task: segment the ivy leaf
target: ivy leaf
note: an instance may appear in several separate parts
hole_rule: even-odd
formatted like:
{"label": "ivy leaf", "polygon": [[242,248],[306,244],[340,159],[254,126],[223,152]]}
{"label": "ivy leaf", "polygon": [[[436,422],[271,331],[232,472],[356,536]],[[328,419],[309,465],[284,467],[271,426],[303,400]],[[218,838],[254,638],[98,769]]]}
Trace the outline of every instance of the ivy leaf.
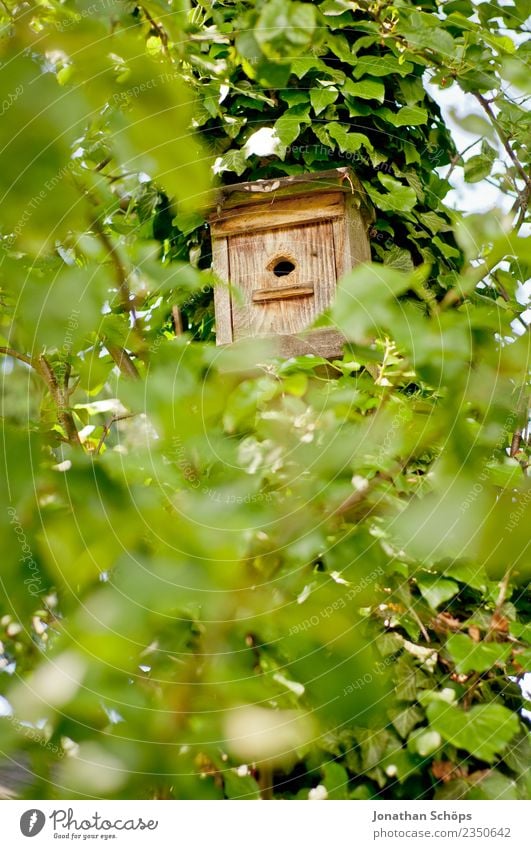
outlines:
{"label": "ivy leaf", "polygon": [[338,92],[336,88],[316,88],[310,90],[310,101],[315,114],[318,115],[337,100]]}
{"label": "ivy leaf", "polygon": [[509,645],[491,642],[475,642],[467,634],[453,634],[445,645],[456,665],[456,671],[462,675],[472,671],[479,672],[484,672],[496,665],[506,663],[511,650]]}
{"label": "ivy leaf", "polygon": [[380,57],[368,56],[359,57],[353,69],[354,78],[358,79],[368,74],[377,77],[382,77],[391,74],[398,74],[404,78],[413,72],[414,67],[412,63],[406,61],[401,63],[398,59],[389,54]]}
{"label": "ivy leaf", "polygon": [[254,32],[255,37],[264,54],[270,58],[277,57],[292,57],[294,51],[301,52],[311,43],[316,25],[316,12],[314,7],[309,3],[291,2],[287,0],[269,0],[262,7]]}
{"label": "ivy leaf", "polygon": [[432,728],[440,733],[445,740],[479,758],[490,763],[494,761],[497,755],[504,751],[512,738],[517,734],[519,725],[517,716],[502,705],[492,704],[477,705],[466,712],[460,708],[434,700],[427,708],[427,714]]}
{"label": "ivy leaf", "polygon": [[344,125],[337,122],[333,122],[326,125],[330,137],[338,143],[341,152],[346,152],[353,153],[359,150],[362,146],[371,151],[375,150],[367,136],[361,133],[353,132],[349,132]]}
{"label": "ivy leaf", "polygon": [[410,126],[420,125],[426,123],[428,118],[427,110],[421,107],[413,106],[404,106],[396,113],[387,108],[382,108],[377,110],[376,114],[395,127]]}
{"label": "ivy leaf", "polygon": [[465,180],[470,183],[477,182],[485,178],[490,175],[496,155],[496,152],[485,140],[482,145],[482,150],[480,154],[472,157],[465,162],[464,169]]}
{"label": "ivy leaf", "polygon": [[427,573],[416,579],[422,595],[431,607],[435,609],[443,603],[456,595],[459,590],[458,584],[454,581]]}
{"label": "ivy leaf", "polygon": [[225,171],[235,172],[239,176],[243,174],[247,166],[247,155],[245,149],[241,149],[237,150],[229,150],[215,163],[215,171],[218,173]]}
{"label": "ivy leaf", "polygon": [[228,799],[260,799],[260,791],[256,780],[250,775],[238,775],[237,771],[229,769],[223,772],[225,792]]}
{"label": "ivy leaf", "polygon": [[410,252],[406,249],[395,246],[389,250],[384,252],[383,259],[384,265],[406,272],[413,270],[414,266]]}
{"label": "ivy leaf", "polygon": [[301,131],[301,124],[310,124],[309,110],[310,108],[308,103],[296,105],[287,110],[275,123],[274,128],[277,136],[283,145],[288,146],[292,144],[298,137]]}
{"label": "ivy leaf", "polygon": [[299,56],[294,58],[291,64],[292,72],[299,80],[312,70],[322,70],[326,72],[326,66],[313,56]]}
{"label": "ivy leaf", "polygon": [[344,85],[343,89],[345,93],[354,97],[371,100],[372,99],[378,100],[382,104],[385,98],[385,88],[383,84],[375,80],[369,78],[365,78],[358,82],[354,82],[353,80],[347,79]]}
{"label": "ivy leaf", "polygon": [[424,714],[419,708],[413,705],[402,708],[395,709],[391,711],[391,721],[393,725],[402,738],[406,738],[413,728],[424,719]]}
{"label": "ivy leaf", "polygon": [[400,29],[402,33],[406,37],[409,44],[422,50],[427,48],[443,55],[448,61],[454,54],[456,45],[450,33],[438,25],[440,22],[437,16],[415,11],[408,16],[407,21],[403,22]]}
{"label": "ivy leaf", "polygon": [[323,778],[322,783],[328,792],[328,799],[348,799],[347,794],[349,779],[347,771],[339,764],[332,761],[325,764],[323,768]]}
{"label": "ivy leaf", "polygon": [[414,106],[404,106],[396,114],[394,120],[394,124],[396,127],[421,125],[427,123],[428,117],[427,110],[422,107]]}
{"label": "ivy leaf", "polygon": [[378,208],[383,211],[409,212],[415,207],[417,200],[415,191],[410,187],[404,185],[389,175],[379,173],[378,178],[382,185],[388,190],[387,194],[380,193],[368,182],[363,183],[371,199]]}

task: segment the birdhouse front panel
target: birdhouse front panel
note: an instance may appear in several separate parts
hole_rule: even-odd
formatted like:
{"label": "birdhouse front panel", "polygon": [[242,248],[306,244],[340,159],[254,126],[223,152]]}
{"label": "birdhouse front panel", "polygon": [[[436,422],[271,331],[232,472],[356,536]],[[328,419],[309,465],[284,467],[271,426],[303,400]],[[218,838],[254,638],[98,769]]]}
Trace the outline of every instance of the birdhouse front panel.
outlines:
{"label": "birdhouse front panel", "polygon": [[318,314],[324,311],[333,298],[336,286],[336,273],[333,250],[323,250],[323,246],[333,244],[333,231],[330,221],[289,227],[263,232],[258,239],[256,233],[234,236],[229,243],[229,273],[231,283],[239,289],[240,297],[234,295],[232,305],[232,317],[233,339],[249,336],[269,334],[296,334],[308,328]]}
{"label": "birdhouse front panel", "polygon": [[331,329],[305,333],[315,320],[332,302],[339,277],[358,263],[370,258],[367,233],[368,215],[361,208],[361,187],[350,170],[345,168],[319,174],[240,184],[225,188],[216,213],[210,217],[214,269],[223,282],[215,288],[217,344],[226,344],[245,337],[274,336],[281,340],[281,352],[288,355],[310,351],[327,356],[339,356],[343,341],[337,332]]}

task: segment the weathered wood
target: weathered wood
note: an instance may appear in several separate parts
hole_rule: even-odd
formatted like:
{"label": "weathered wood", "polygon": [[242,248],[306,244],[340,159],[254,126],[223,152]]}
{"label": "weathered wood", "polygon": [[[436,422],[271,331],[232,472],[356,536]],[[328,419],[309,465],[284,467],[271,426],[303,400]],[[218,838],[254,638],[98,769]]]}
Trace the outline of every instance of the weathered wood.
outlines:
{"label": "weathered wood", "polygon": [[212,240],[212,247],[213,267],[220,281],[214,288],[214,302],[216,322],[216,338],[217,344],[226,344],[233,341],[231,296],[229,284],[230,278],[229,255],[228,238],[218,238]]}
{"label": "weathered wood", "polygon": [[276,200],[272,198],[247,206],[231,208],[209,218],[212,237],[227,236],[299,225],[308,222],[331,219],[343,216],[345,210],[343,193],[337,191],[319,194],[315,193]]}
{"label": "weathered wood", "polygon": [[252,299],[253,303],[258,303],[275,300],[310,296],[314,295],[314,286],[290,286],[292,287],[266,288],[254,290],[252,294]]}
{"label": "weathered wood", "polygon": [[367,232],[370,224],[375,218],[373,210],[368,214],[360,214],[360,210],[356,206],[354,197],[350,196],[345,196],[346,226],[346,240],[347,244],[345,260],[348,266],[345,271],[350,270],[358,264],[371,260],[371,255],[370,244]]}
{"label": "weathered wood", "polygon": [[320,314],[328,308],[334,298],[338,279],[356,265],[371,258],[367,230],[372,215],[360,183],[350,168],[341,168],[319,174],[251,182],[225,187],[221,204],[210,218],[213,247],[214,269],[222,280],[229,282],[233,288],[217,286],[215,290],[217,344],[226,344],[248,337],[274,338],[277,354],[286,357],[312,353],[328,358],[341,357],[344,338],[333,328],[308,330]]}
{"label": "weathered wood", "polygon": [[310,354],[320,356],[326,359],[336,359],[341,357],[345,339],[339,332],[333,329],[325,328],[308,331],[304,334],[296,335],[278,335],[275,340],[275,346],[279,355],[286,358]]}
{"label": "weathered wood", "polygon": [[[294,228],[277,229],[263,232],[258,240],[254,234],[233,236],[229,241],[229,255],[231,282],[240,289],[241,299],[233,298],[232,309],[233,339],[262,334],[294,334],[306,329],[313,321],[330,303],[335,293],[336,281],[332,228],[330,222],[318,222]],[[314,288],[314,297],[301,296],[262,303],[253,303],[253,295],[256,290],[286,288],[286,277],[277,278],[272,269],[275,257],[290,255],[295,266],[289,277],[290,287]]]}
{"label": "weathered wood", "polygon": [[314,192],[335,190],[358,195],[361,202],[368,202],[366,194],[361,183],[352,169],[348,166],[312,174],[306,173],[279,178],[274,178],[243,182],[222,187],[218,190],[216,201],[218,209],[242,205],[249,203],[255,203],[260,199],[260,195],[270,195],[274,197],[275,201],[283,197],[294,196]]}

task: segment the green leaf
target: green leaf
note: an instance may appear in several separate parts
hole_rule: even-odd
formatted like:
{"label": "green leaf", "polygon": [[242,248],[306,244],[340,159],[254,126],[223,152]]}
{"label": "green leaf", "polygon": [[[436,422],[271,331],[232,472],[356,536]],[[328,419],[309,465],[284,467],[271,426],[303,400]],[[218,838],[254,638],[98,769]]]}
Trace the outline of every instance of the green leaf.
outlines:
{"label": "green leaf", "polygon": [[260,799],[260,789],[255,779],[250,775],[238,775],[237,770],[226,769],[223,773],[225,792],[228,799]]}
{"label": "green leaf", "polygon": [[373,147],[370,141],[366,135],[361,133],[347,131],[349,126],[335,122],[325,125],[331,138],[338,142],[341,152],[347,152],[352,153],[356,152],[362,147],[369,151],[373,151]]}
{"label": "green leaf", "polygon": [[408,743],[408,749],[422,757],[427,757],[435,753],[440,749],[442,741],[441,736],[437,731],[429,730],[422,728],[415,731],[409,736]]}
{"label": "green leaf", "polygon": [[219,163],[216,164],[216,170],[220,173],[224,171],[229,171],[234,172],[239,176],[243,174],[247,166],[247,155],[245,149],[239,149],[237,150],[229,150],[221,157]]}
{"label": "green leaf", "polygon": [[377,110],[375,114],[382,118],[389,123],[396,127],[421,125],[427,123],[428,118],[428,114],[427,110],[421,107],[413,106],[404,106],[396,113],[387,108],[381,108]]}
{"label": "green leaf", "polygon": [[384,265],[406,272],[412,271],[414,267],[411,254],[408,250],[395,246],[389,250],[384,252],[383,257]]}
{"label": "green leaf", "polygon": [[406,77],[413,72],[413,64],[407,61],[401,62],[392,55],[388,54],[383,56],[375,57],[367,56],[359,57],[353,69],[354,78],[358,79],[367,75],[372,75],[377,78],[396,73],[403,77]]}
{"label": "green leaf", "polygon": [[414,727],[424,719],[424,714],[417,706],[407,706],[403,708],[397,707],[390,712],[391,717],[391,721],[393,725],[402,738],[406,738],[410,733]]}
{"label": "green leaf", "polygon": [[308,103],[293,106],[289,109],[275,122],[274,128],[277,136],[283,145],[288,146],[292,144],[298,137],[301,131],[301,125],[310,123],[309,111],[310,107]]}
{"label": "green leaf", "polygon": [[291,0],[266,0],[262,7],[254,32],[255,37],[264,54],[270,58],[279,57],[291,57],[302,52],[311,44],[316,26],[316,10],[311,4],[298,2],[291,2]]}
{"label": "green leaf", "polygon": [[346,769],[339,764],[334,762],[326,763],[322,769],[323,775],[322,785],[328,790],[328,799],[344,799],[348,798],[349,777]]}
{"label": "green leaf", "polygon": [[86,209],[81,193],[76,188],[73,176],[76,164],[71,158],[73,142],[82,132],[91,110],[83,92],[61,89],[52,74],[42,72],[37,61],[21,52],[11,55],[4,53],[0,70],[0,90],[6,94],[2,112],[4,125],[8,120],[12,131],[7,133],[0,149],[0,194],[5,234],[12,234],[13,243],[38,252],[40,247],[53,248],[55,241],[63,238],[70,228],[83,227]]}
{"label": "green leaf", "polygon": [[427,709],[428,718],[433,729],[439,732],[444,739],[458,748],[466,751],[484,761],[493,762],[498,754],[501,754],[518,731],[519,725],[517,716],[511,711],[500,705],[492,704],[476,705],[467,712],[458,707],[435,701],[430,704]]}
{"label": "green leaf", "polygon": [[459,590],[458,584],[453,581],[434,575],[427,573],[417,576],[417,582],[420,590],[423,596],[431,607],[435,609],[454,596]]}
{"label": "green leaf", "polygon": [[145,171],[162,185],[170,196],[176,197],[186,209],[195,209],[205,201],[202,196],[209,187],[209,157],[199,138],[194,136],[190,128],[193,116],[193,98],[191,92],[184,87],[182,80],[162,71],[160,65],[135,50],[127,63],[127,72],[121,75],[115,102],[119,107],[112,116],[111,144],[120,152],[123,165],[129,170]]}
{"label": "green leaf", "polygon": [[510,645],[497,643],[483,642],[478,643],[472,640],[467,634],[453,634],[447,642],[446,646],[456,665],[456,671],[461,674],[473,671],[478,672],[484,672],[496,665],[502,665],[507,662],[511,649]]}
{"label": "green leaf", "polygon": [[498,771],[493,769],[472,774],[468,779],[460,779],[448,782],[438,789],[435,798],[439,800],[484,800],[488,799],[497,800],[503,799],[516,800],[521,798],[517,783],[512,779]]}
{"label": "green leaf", "polygon": [[348,340],[361,341],[374,330],[392,326],[394,313],[394,304],[396,297],[406,291],[409,286],[410,276],[387,266],[375,264],[364,264],[354,270],[340,280],[335,301],[331,311],[331,318]]}
{"label": "green leaf", "polygon": [[465,162],[464,169],[464,174],[466,182],[472,183],[480,181],[490,175],[492,168],[492,159],[489,157],[482,154],[477,155],[472,157]]}
{"label": "green leaf", "polygon": [[310,90],[310,101],[315,114],[318,115],[326,109],[330,105],[336,101],[338,96],[338,91],[334,88],[319,88]]}
{"label": "green leaf", "polygon": [[438,25],[440,22],[436,15],[416,11],[409,14],[407,19],[400,26],[401,33],[405,35],[410,45],[422,50],[427,48],[437,53],[442,54],[447,62],[454,56],[456,45],[450,33]]}
{"label": "green leaf", "polygon": [[417,197],[413,188],[404,185],[389,175],[379,173],[378,178],[382,185],[388,190],[388,194],[384,194],[376,190],[371,183],[364,182],[363,184],[367,191],[371,199],[378,208],[383,211],[410,212],[415,206],[417,202]]}
{"label": "green leaf", "polygon": [[370,100],[377,100],[383,104],[385,97],[385,89],[384,84],[367,77],[357,82],[347,79],[343,87],[343,91],[347,94],[358,98]]}

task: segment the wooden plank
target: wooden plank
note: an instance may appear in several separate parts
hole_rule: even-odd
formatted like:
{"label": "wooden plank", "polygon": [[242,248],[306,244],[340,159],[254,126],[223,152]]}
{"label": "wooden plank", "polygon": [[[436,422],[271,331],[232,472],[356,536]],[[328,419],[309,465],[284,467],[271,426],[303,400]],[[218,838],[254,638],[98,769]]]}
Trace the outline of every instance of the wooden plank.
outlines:
{"label": "wooden plank", "polygon": [[347,166],[320,172],[310,172],[279,178],[273,178],[242,182],[221,187],[218,191],[217,198],[217,204],[225,207],[250,203],[254,203],[260,200],[260,196],[273,195],[278,198],[334,189],[349,193],[356,192],[363,193],[363,188],[352,168]]}
{"label": "wooden plank", "polygon": [[[336,287],[336,275],[332,229],[332,223],[319,221],[293,228],[278,229],[264,232],[259,239],[252,233],[236,235],[229,239],[231,281],[243,293],[243,303],[232,303],[233,339],[266,334],[295,334],[309,327],[317,316],[327,308],[333,298]],[[289,275],[290,287],[313,288],[314,297],[295,296],[289,299],[277,299],[262,303],[253,302],[253,294],[258,289],[280,289],[279,280],[274,273],[275,259],[287,255],[295,266]]]}
{"label": "wooden plank", "polygon": [[276,347],[280,356],[287,357],[299,356],[310,354],[321,356],[326,359],[334,359],[341,358],[343,353],[343,346],[346,341],[339,332],[331,328],[314,329],[300,335],[278,335],[276,342]]}
{"label": "wooden plank", "polygon": [[[270,335],[259,337],[267,342],[268,350],[267,356],[260,361],[265,361],[269,357],[283,356],[287,358],[295,356],[311,355],[320,356],[328,360],[341,358],[343,354],[343,347],[346,343],[345,338],[338,332],[332,328],[319,328],[321,329],[310,330],[303,334],[297,335],[282,334],[278,335]],[[263,366],[251,365],[244,360],[235,367],[231,364],[228,368],[222,361],[221,366],[222,370],[240,372],[251,376],[257,372],[263,372]]]}
{"label": "wooden plank", "polygon": [[353,198],[350,197],[345,199],[346,212],[345,221],[346,252],[350,263],[350,268],[353,268],[357,264],[371,260],[371,252],[368,231],[372,216],[363,215],[356,205]]}
{"label": "wooden plank", "polygon": [[212,238],[212,246],[213,268],[220,281],[214,288],[214,299],[216,326],[216,344],[227,344],[233,341],[232,313],[231,294],[229,285],[230,276],[228,238]]}
{"label": "wooden plank", "polygon": [[290,287],[278,287],[258,289],[253,291],[252,296],[253,303],[257,303],[269,301],[297,297],[314,296],[314,286],[292,286]]}
{"label": "wooden plank", "polygon": [[210,217],[210,224],[213,237],[234,235],[245,233],[283,228],[289,226],[297,226],[303,223],[334,219],[344,214],[344,201],[342,192],[335,191],[326,193],[306,195],[293,198],[286,198],[273,202],[272,198],[267,201],[250,206],[232,208]]}
{"label": "wooden plank", "polygon": [[350,197],[345,197],[345,215],[333,222],[334,242],[336,257],[336,270],[338,279],[357,265],[371,259],[370,245],[368,234],[368,221]]}

